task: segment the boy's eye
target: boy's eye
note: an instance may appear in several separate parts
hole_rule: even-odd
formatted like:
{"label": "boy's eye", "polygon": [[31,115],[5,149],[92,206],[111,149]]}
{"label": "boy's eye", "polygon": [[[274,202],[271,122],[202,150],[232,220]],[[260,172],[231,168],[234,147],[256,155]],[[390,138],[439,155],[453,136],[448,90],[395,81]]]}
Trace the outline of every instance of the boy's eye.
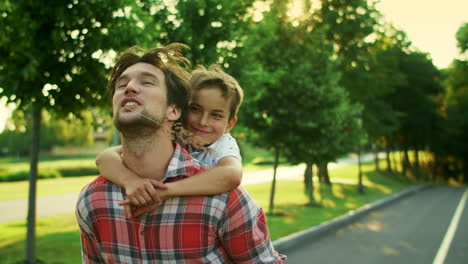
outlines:
{"label": "boy's eye", "polygon": [[197,107],[195,106],[190,106],[189,109],[191,112],[197,112],[201,110]]}
{"label": "boy's eye", "polygon": [[223,115],[216,113],[212,114],[212,115],[215,119],[219,119],[223,118]]}

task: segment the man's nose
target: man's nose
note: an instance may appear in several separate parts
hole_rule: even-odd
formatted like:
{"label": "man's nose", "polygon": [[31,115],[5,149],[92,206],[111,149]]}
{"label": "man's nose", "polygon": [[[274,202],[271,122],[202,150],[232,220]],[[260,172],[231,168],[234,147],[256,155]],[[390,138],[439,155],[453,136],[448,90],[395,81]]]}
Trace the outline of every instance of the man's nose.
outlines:
{"label": "man's nose", "polygon": [[133,93],[137,93],[139,92],[139,88],[136,82],[134,81],[129,81],[127,84],[126,88],[125,89],[125,94]]}

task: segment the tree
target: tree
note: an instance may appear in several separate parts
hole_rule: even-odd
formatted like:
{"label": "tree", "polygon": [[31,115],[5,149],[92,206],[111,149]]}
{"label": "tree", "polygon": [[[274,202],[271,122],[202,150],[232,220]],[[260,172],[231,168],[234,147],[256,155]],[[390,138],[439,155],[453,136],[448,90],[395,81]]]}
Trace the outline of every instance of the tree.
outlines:
{"label": "tree", "polygon": [[[396,88],[398,89],[388,98],[395,110],[403,114],[399,121],[400,125],[399,130],[394,134],[403,150],[403,157],[402,166],[404,175],[409,168],[410,164],[408,154],[408,152],[411,148],[416,153],[430,144],[431,133],[434,129],[436,117],[436,111],[438,107],[434,98],[441,92],[440,78],[440,74],[426,54],[419,52],[401,52],[399,60],[400,70],[405,74],[407,83]],[[419,157],[416,156],[416,165]]]}
{"label": "tree", "polygon": [[[273,148],[276,157],[282,155],[294,162],[306,162],[307,166],[304,179],[306,193],[313,205],[312,165],[324,159],[334,159],[338,149],[340,154],[348,148],[341,145],[345,127],[359,109],[349,103],[345,90],[338,85],[340,75],[336,68],[336,61],[332,60],[333,48],[330,42],[325,41],[323,29],[310,26],[310,17],[305,17],[300,21],[293,21],[287,15],[289,1],[274,1],[264,19],[253,26],[253,30],[245,41],[238,61],[241,72],[240,80],[245,90],[245,100],[242,108],[240,121],[248,127],[257,132],[254,142],[264,147]],[[270,214],[273,210],[276,171],[274,172],[270,204]],[[275,169],[279,158],[275,158]]]}
{"label": "tree", "polygon": [[[40,128],[40,150],[50,150],[55,146],[90,146],[93,142],[93,122],[91,112],[85,111],[80,114],[82,118],[71,115],[65,118],[55,118],[44,109],[41,114],[44,118]],[[9,128],[5,129],[0,135],[0,145],[11,154],[18,156],[25,155],[30,155],[32,124],[30,116],[31,112],[26,109],[24,111],[16,108],[11,118],[6,122],[10,123]]]}
{"label": "tree", "polygon": [[34,244],[35,230],[35,198],[38,156],[40,141],[40,128],[43,109],[65,116],[71,113],[77,116],[81,109],[96,105],[104,98],[106,58],[112,55],[112,50],[121,50],[135,44],[136,36],[142,32],[142,28],[138,27],[140,20],[137,16],[132,16],[133,1],[119,0],[103,1],[51,1],[46,4],[39,1],[18,1],[0,0],[0,26],[3,32],[0,38],[0,97],[6,97],[9,102],[15,102],[19,109],[30,109],[32,118],[32,130],[28,219],[28,227],[26,243],[26,261],[33,264],[35,256]]}
{"label": "tree", "polygon": [[[374,110],[384,111],[389,109],[385,105],[379,104],[382,100],[378,98],[386,91],[377,88],[385,88],[373,86],[376,84],[373,65],[373,56],[370,49],[378,31],[380,14],[375,7],[376,1],[359,0],[355,1],[338,0],[334,1],[321,0],[321,7],[314,17],[316,26],[326,26],[328,29],[326,33],[326,39],[334,44],[335,53],[339,58],[339,70],[342,74],[340,85],[346,89],[349,94],[352,103],[362,105],[363,109],[360,119],[368,135],[372,135],[372,128],[375,128],[376,121],[379,118]],[[359,149],[360,142],[354,142],[355,149]]]}
{"label": "tree", "polygon": [[339,68],[343,75],[340,84],[347,89],[353,102],[359,102],[373,97],[376,91],[371,87],[365,86],[369,67],[370,66],[366,64],[368,60],[368,49],[371,43],[369,39],[376,30],[378,25],[379,12],[375,8],[375,1],[359,0],[354,1],[338,0],[334,1],[322,0],[321,7],[315,15],[315,23],[319,26],[327,26],[328,28],[326,35],[328,40],[335,44],[336,53],[340,58],[340,63]]}
{"label": "tree", "polygon": [[173,4],[166,4],[167,1],[162,1],[141,0],[142,8],[152,15],[152,20],[146,23],[147,27],[155,30],[154,39],[162,43],[181,42],[186,44],[191,47],[191,53],[187,55],[194,65],[201,64],[223,63],[226,57],[235,57],[233,50],[238,44],[244,31],[244,27],[249,21],[249,11],[255,1],[245,0],[232,1],[228,0],[183,0],[177,1]]}
{"label": "tree", "polygon": [[431,144],[431,149],[434,153],[436,162],[435,166],[439,172],[443,173],[446,179],[451,177],[455,178],[461,174],[465,183],[468,183],[468,156],[467,147],[468,138],[466,132],[468,128],[468,119],[466,113],[468,110],[468,61],[467,57],[468,47],[468,23],[464,23],[457,32],[457,45],[460,51],[461,59],[455,59],[451,64],[449,68],[444,71],[445,75],[445,95],[442,106],[439,111],[440,113],[440,124],[438,128],[438,134],[433,136],[438,140],[433,140],[434,144]]}
{"label": "tree", "polygon": [[[239,57],[236,61],[232,61],[233,68],[238,69],[239,74],[238,78],[244,89],[244,100],[243,105],[240,110],[240,123],[241,123],[255,133],[250,133],[250,140],[259,146],[274,150],[275,159],[274,166],[274,172],[270,197],[269,214],[273,214],[276,177],[276,170],[281,151],[285,145],[284,140],[280,135],[283,135],[285,131],[282,123],[289,112],[285,107],[282,95],[286,94],[290,90],[281,79],[287,72],[286,67],[280,63],[287,55],[283,54],[289,44],[284,42],[291,36],[290,31],[294,29],[286,26],[281,28],[279,20],[283,19],[279,17],[284,10],[277,7],[285,2],[276,0],[271,11],[265,14],[265,18],[260,22],[252,24],[246,39],[242,43],[242,48],[239,53]],[[290,60],[297,59],[291,57]],[[284,88],[282,92],[280,88]]]}
{"label": "tree", "polygon": [[376,34],[376,39],[369,47],[369,55],[368,59],[369,70],[369,79],[368,86],[373,88],[374,96],[363,102],[367,109],[364,114],[365,128],[368,133],[371,140],[376,143],[375,151],[375,161],[376,169],[378,169],[378,146],[386,147],[387,157],[387,169],[391,172],[391,167],[389,155],[390,151],[389,139],[400,126],[399,122],[402,117],[402,113],[393,108],[389,96],[393,94],[397,88],[407,84],[406,75],[400,70],[400,54],[409,49],[410,43],[407,39],[405,33],[388,24],[384,24]]}

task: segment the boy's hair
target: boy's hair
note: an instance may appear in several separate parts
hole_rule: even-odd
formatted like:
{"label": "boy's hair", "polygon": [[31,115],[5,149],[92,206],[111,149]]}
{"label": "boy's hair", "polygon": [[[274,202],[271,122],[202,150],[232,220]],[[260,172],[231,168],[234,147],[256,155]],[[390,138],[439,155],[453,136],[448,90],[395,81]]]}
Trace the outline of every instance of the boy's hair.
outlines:
{"label": "boy's hair", "polygon": [[182,55],[182,50],[188,48],[186,45],[178,43],[173,43],[164,47],[145,50],[137,46],[132,47],[125,51],[119,58],[112,70],[110,74],[109,82],[107,88],[110,98],[112,98],[115,92],[116,84],[117,80],[126,69],[136,64],[141,62],[150,64],[160,69],[165,75],[167,90],[167,104],[169,105],[173,104],[180,108],[182,112],[186,111],[190,97],[190,74],[186,69],[191,65],[188,59]]}
{"label": "boy's hair", "polygon": [[231,99],[229,119],[230,120],[237,116],[238,111],[243,99],[243,91],[238,82],[230,75],[224,72],[219,65],[213,64],[208,67],[208,69],[200,65],[196,67],[192,73],[191,84],[193,90],[195,91],[204,88],[208,86],[213,86],[220,89],[222,93],[222,95],[226,100]]}

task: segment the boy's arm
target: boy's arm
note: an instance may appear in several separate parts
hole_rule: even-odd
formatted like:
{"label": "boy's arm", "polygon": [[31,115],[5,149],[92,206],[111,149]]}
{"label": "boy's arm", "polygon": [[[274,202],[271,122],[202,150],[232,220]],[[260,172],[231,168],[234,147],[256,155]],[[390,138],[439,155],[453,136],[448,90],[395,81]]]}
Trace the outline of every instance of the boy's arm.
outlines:
{"label": "boy's arm", "polygon": [[207,195],[217,194],[229,191],[240,185],[242,177],[242,165],[240,160],[232,156],[226,156],[219,160],[216,166],[208,169],[190,177],[177,181],[166,183],[167,189],[162,192],[164,197],[184,196]]}
{"label": "boy's arm", "polygon": [[123,162],[121,156],[122,151],[121,146],[117,146],[105,150],[98,155],[96,161],[96,165],[101,175],[110,181],[124,188],[127,195],[127,199],[132,205],[141,206],[153,203],[159,204],[162,201],[155,188],[166,189],[165,185],[154,179],[142,178],[126,167]]}
{"label": "boy's arm", "polygon": [[[240,185],[242,176],[242,165],[240,159],[230,156],[226,156],[219,160],[216,166],[189,177],[173,182],[165,183],[167,189],[158,191],[163,200],[170,197],[182,196],[212,195],[229,191]],[[135,217],[145,213],[152,211],[159,206],[156,205],[143,206],[132,211],[132,215]]]}

